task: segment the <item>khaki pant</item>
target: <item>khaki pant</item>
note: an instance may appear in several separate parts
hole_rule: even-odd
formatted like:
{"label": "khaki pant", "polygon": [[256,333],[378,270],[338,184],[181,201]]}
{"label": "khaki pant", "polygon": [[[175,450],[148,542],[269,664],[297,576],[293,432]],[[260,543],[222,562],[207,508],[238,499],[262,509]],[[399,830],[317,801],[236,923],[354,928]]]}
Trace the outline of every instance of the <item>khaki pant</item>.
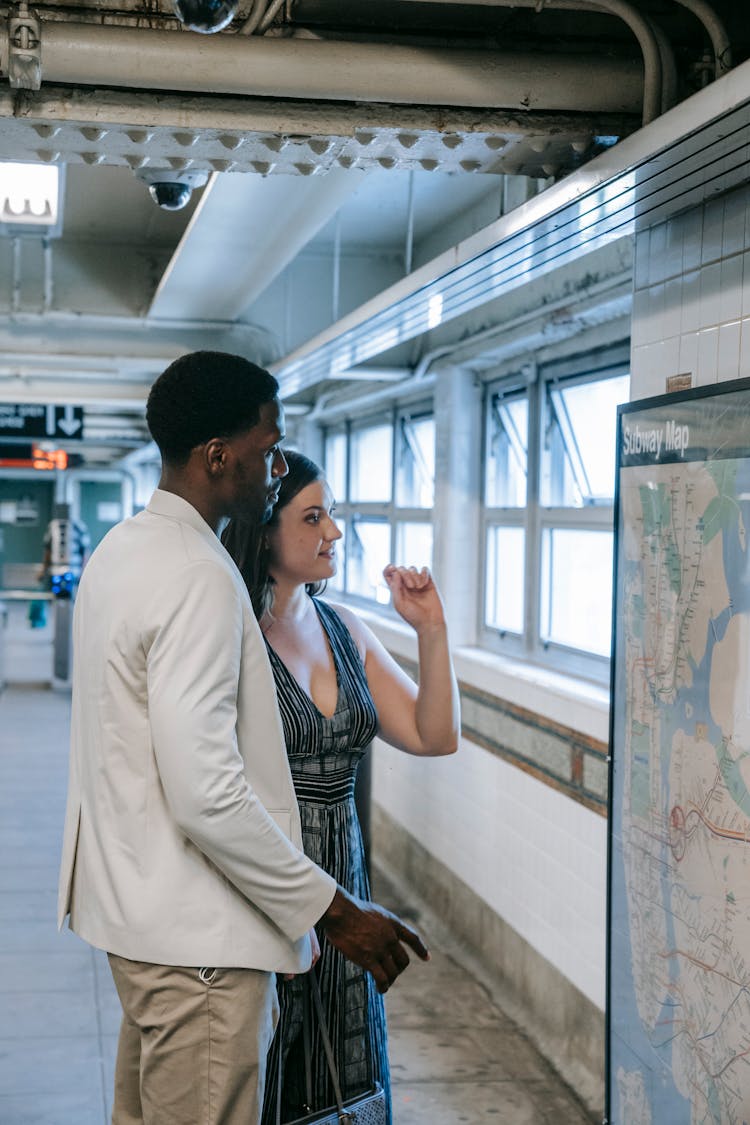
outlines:
{"label": "khaki pant", "polygon": [[279,1014],[274,974],[247,969],[182,968],[132,961],[110,954],[109,963],[124,1012],[118,1047],[112,1125],[255,1125],[260,1121],[267,1054]]}

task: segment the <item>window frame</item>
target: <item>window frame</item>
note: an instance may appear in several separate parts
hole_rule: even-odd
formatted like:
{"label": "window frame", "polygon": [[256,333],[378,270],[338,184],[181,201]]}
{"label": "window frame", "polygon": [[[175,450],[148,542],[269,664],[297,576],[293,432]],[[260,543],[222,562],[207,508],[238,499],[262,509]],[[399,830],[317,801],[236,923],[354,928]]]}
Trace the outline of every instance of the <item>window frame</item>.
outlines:
{"label": "window frame", "polygon": [[[428,417],[435,419],[432,399],[422,397],[414,401],[394,403],[355,420],[351,418],[323,427],[324,462],[328,438],[342,433],[346,435],[345,468],[346,498],[335,497],[337,514],[346,525],[347,542],[351,544],[357,520],[365,520],[388,524],[390,533],[390,558],[395,558],[400,523],[424,523],[433,528],[434,497],[432,507],[399,506],[396,501],[397,485],[397,459],[399,455],[399,444],[402,439],[401,425],[404,420],[416,420]],[[390,425],[392,434],[390,475],[391,473],[390,501],[355,501],[351,499],[352,469],[351,445],[353,434],[380,425],[387,421]],[[393,613],[390,605],[365,596],[350,589],[350,551],[346,550],[343,561],[343,583],[336,591],[355,604],[371,609]]]}
{"label": "window frame", "polygon": [[[608,683],[610,658],[542,638],[543,545],[545,533],[552,530],[605,530],[614,532],[614,499],[603,501],[595,500],[578,507],[543,505],[541,501],[543,447],[548,419],[548,391],[557,384],[570,387],[630,374],[629,351],[622,345],[596,353],[580,354],[565,360],[541,365],[530,364],[487,380],[483,389],[482,414],[482,464],[479,559],[480,573],[477,632],[480,646],[500,654],[547,666],[559,672]],[[488,421],[493,398],[499,393],[510,395],[524,389],[528,397],[527,491],[525,508],[491,507],[486,504],[486,484]],[[491,627],[485,620],[489,578],[487,567],[489,531],[494,526],[521,527],[525,530],[523,634],[517,634]]]}

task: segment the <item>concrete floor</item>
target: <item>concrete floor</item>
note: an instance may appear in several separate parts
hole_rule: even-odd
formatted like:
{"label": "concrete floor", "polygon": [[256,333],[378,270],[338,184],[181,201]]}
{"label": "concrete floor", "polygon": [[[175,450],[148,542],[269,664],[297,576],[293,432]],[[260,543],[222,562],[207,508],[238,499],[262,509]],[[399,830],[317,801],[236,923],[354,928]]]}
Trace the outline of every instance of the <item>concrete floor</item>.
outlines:
{"label": "concrete floor", "polygon": [[[11,688],[0,694],[0,1122],[4,1125],[106,1125],[110,1118],[113,1071],[120,1011],[104,954],[89,948],[68,931],[58,934],[55,927],[57,869],[66,790],[69,700],[63,695],[30,688]],[[429,964],[413,963],[387,996],[396,1125],[450,1125],[501,1122],[507,1125],[584,1125],[591,1120],[518,1029],[488,998],[481,985],[461,969],[425,913],[419,920],[434,956]],[[383,904],[409,912],[392,887],[382,878],[376,879],[376,892]]]}

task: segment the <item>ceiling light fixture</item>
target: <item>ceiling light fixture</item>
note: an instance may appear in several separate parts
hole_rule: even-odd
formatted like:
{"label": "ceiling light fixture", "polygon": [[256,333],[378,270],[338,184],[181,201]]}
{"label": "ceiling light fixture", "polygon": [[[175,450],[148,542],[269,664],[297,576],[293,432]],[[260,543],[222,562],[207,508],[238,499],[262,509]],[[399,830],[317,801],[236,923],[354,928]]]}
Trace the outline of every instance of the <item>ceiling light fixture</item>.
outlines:
{"label": "ceiling light fixture", "polygon": [[7,235],[30,234],[42,235],[47,237],[60,235],[62,226],[61,201],[63,169],[56,165],[8,162],[0,161],[0,232]]}

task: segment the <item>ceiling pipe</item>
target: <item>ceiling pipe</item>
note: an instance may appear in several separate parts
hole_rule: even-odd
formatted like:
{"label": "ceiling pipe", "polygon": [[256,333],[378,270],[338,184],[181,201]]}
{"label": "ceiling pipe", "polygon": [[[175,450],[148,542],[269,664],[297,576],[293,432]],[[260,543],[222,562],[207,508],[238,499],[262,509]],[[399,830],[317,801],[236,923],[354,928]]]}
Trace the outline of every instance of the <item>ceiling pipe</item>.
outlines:
{"label": "ceiling pipe", "polygon": [[662,103],[662,57],[658,42],[651,23],[626,0],[596,0],[590,4],[587,0],[499,0],[501,7],[520,6],[539,10],[544,7],[572,10],[602,11],[616,16],[626,23],[637,39],[643,56],[644,72],[642,124],[646,125],[660,115]]}
{"label": "ceiling pipe", "polygon": [[[163,90],[321,100],[483,107],[498,109],[634,113],[642,107],[640,66],[629,60],[613,60],[592,55],[577,57],[503,53],[485,50],[453,50],[428,47],[235,36],[204,37],[175,32],[43,20],[41,28],[41,74],[44,82]],[[0,72],[7,73],[8,38],[0,37]],[[656,69],[660,75],[659,52],[650,30]]]}
{"label": "ceiling pipe", "polygon": [[[662,57],[651,22],[626,0],[407,0],[407,2],[425,2],[479,4],[483,6],[502,8],[525,8],[532,9],[539,13],[545,9],[604,12],[620,18],[631,30],[637,39],[642,50],[644,69],[643,100],[643,125],[659,116],[663,99],[662,90]],[[688,4],[702,4],[704,0],[687,0]]]}
{"label": "ceiling pipe", "polygon": [[390,385],[386,388],[378,389],[361,396],[333,404],[338,392],[331,392],[321,396],[307,415],[307,421],[323,424],[336,422],[349,414],[360,411],[385,402],[391,402],[400,395],[408,393],[418,387],[420,391],[429,389],[435,385],[435,375],[425,375],[417,383],[413,375],[402,382]]}
{"label": "ceiling pipe", "polygon": [[676,104],[678,89],[678,73],[673,51],[667,36],[661,27],[652,19],[648,18],[649,23],[655,36],[660,52],[662,69],[661,96],[661,112],[665,113]]}
{"label": "ceiling pipe", "polygon": [[711,40],[715,61],[715,77],[719,78],[732,68],[732,61],[731,46],[727,32],[720,18],[710,5],[704,0],[675,0],[676,3],[689,10],[701,21]]}
{"label": "ceiling pipe", "polygon": [[285,1],[286,0],[272,0],[261,20],[258,29],[259,33],[262,35],[269,29]]}
{"label": "ceiling pipe", "polygon": [[[435,362],[452,354],[459,345],[453,343],[448,345],[441,345],[425,353],[412,370],[407,369],[400,373],[407,375],[385,387],[377,389],[351,400],[335,403],[339,391],[332,391],[319,397],[308,415],[308,421],[319,422],[323,419],[332,420],[340,418],[350,412],[353,406],[357,410],[393,400],[400,394],[410,393],[416,389],[420,391],[433,387],[436,376],[429,371]],[[366,372],[367,368],[361,368],[361,372]],[[393,369],[395,375],[400,369]]]}
{"label": "ceiling pipe", "polygon": [[267,9],[268,4],[268,0],[253,0],[251,11],[243,24],[239,27],[239,34],[248,36],[254,34],[263,19]]}
{"label": "ceiling pipe", "polygon": [[246,35],[258,34],[263,35],[269,28],[286,0],[254,0],[252,9],[245,21],[239,28],[239,34]]}

